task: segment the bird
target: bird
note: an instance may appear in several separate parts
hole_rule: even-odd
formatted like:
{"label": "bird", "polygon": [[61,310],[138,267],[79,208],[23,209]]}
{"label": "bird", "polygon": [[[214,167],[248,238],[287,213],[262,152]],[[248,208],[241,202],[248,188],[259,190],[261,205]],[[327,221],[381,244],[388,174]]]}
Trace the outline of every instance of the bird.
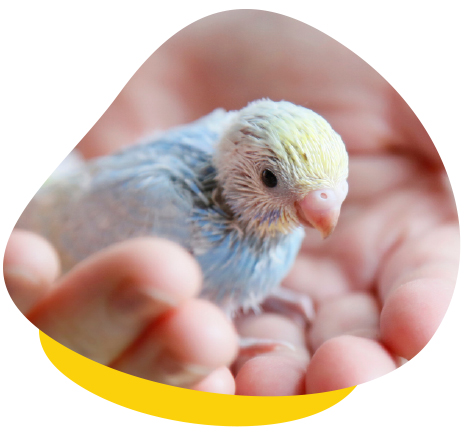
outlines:
{"label": "bird", "polygon": [[242,311],[258,310],[263,300],[278,288],[294,262],[304,237],[304,227],[316,228],[324,239],[331,234],[337,224],[342,204],[348,193],[348,154],[341,138],[324,118],[308,108],[285,101],[275,101],[265,98],[250,103],[240,110],[230,111],[219,109],[191,123],[157,133],[111,155],[95,158],[63,174],[50,177],[27,206],[17,223],[17,227],[34,231],[48,239],[57,250],[65,272],[92,254],[115,243],[141,236],[153,236],[169,239],[183,246],[199,262],[203,275],[203,285],[200,296],[214,302],[231,317]]}

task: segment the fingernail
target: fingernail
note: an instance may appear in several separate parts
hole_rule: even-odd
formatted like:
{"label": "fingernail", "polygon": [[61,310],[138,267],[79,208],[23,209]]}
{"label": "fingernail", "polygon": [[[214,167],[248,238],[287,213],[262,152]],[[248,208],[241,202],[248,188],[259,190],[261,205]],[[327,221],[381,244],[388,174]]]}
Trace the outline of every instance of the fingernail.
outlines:
{"label": "fingernail", "polygon": [[146,315],[155,316],[178,305],[180,302],[162,291],[150,288],[144,288],[128,285],[120,285],[110,295],[109,304],[117,314],[134,315],[141,316]]}
{"label": "fingernail", "polygon": [[28,270],[21,267],[9,265],[4,268],[4,278],[7,289],[13,301],[21,312],[24,313],[28,311],[36,302],[40,298],[44,291],[43,284],[38,276]]}
{"label": "fingernail", "polygon": [[154,380],[166,384],[179,387],[188,387],[195,384],[210,374],[214,369],[194,364],[184,363],[166,353],[163,353],[157,362],[158,379]]}
{"label": "fingernail", "polygon": [[23,267],[10,265],[5,267],[4,268],[4,273],[5,281],[8,277],[8,279],[21,280],[30,284],[36,285],[40,284],[40,280],[38,276]]}

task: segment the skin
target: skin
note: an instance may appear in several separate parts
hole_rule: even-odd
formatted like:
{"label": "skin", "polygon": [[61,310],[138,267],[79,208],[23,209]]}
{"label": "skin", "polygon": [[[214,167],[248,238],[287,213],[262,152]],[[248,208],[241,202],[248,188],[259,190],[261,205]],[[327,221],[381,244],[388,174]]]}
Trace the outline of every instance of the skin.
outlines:
{"label": "skin", "polygon": [[296,313],[286,315],[269,312],[237,319],[237,330],[242,336],[283,340],[293,343],[295,350],[280,346],[262,353],[244,352],[237,357],[237,334],[218,307],[194,298],[201,288],[201,273],[195,261],[178,246],[164,240],[140,239],[121,243],[94,255],[63,276],[59,277],[59,262],[51,246],[40,237],[20,230],[13,232],[3,261],[6,286],[19,309],[41,330],[80,353],[125,372],[165,383],[212,392],[257,395],[285,395],[322,392],[356,385],[384,375],[418,354],[432,337],[446,312],[457,279],[459,236],[455,204],[442,163],[431,140],[408,106],[387,82],[348,49],[306,25],[279,15],[257,11],[232,11],[204,19],[178,33],[145,62],[102,117],[77,147],[88,158],[109,153],[150,132],[193,120],[219,107],[237,110],[256,98],[284,99],[309,107],[325,117],[344,140],[350,155],[350,191],[335,232],[324,242],[315,230],[310,230],[295,265],[283,285],[312,297],[317,311],[312,327],[307,327]]}

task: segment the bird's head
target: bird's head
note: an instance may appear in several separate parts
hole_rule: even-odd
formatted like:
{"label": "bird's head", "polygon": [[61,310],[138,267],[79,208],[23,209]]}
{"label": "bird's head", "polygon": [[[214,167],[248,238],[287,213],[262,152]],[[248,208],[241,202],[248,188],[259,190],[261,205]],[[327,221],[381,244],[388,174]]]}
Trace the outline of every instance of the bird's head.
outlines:
{"label": "bird's head", "polygon": [[341,205],[347,195],[348,157],[345,147],[340,137],[323,118],[311,110],[283,101],[277,103],[266,99],[253,102],[232,116],[230,124],[218,143],[215,160],[223,196],[240,225],[247,230],[256,230],[263,234],[288,233],[301,224],[316,228],[325,238],[332,232],[338,220]]}

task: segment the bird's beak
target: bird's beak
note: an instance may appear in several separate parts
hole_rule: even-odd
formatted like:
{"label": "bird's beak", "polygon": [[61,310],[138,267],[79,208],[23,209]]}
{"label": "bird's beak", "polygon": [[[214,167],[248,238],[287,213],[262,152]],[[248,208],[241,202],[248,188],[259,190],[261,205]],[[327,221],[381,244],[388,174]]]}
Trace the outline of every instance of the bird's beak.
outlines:
{"label": "bird's beak", "polygon": [[348,193],[348,185],[347,181],[343,181],[333,188],[325,188],[311,191],[301,200],[295,204],[299,220],[303,225],[316,228],[322,234],[323,238],[328,237],[333,231],[338,221],[341,206]]}

